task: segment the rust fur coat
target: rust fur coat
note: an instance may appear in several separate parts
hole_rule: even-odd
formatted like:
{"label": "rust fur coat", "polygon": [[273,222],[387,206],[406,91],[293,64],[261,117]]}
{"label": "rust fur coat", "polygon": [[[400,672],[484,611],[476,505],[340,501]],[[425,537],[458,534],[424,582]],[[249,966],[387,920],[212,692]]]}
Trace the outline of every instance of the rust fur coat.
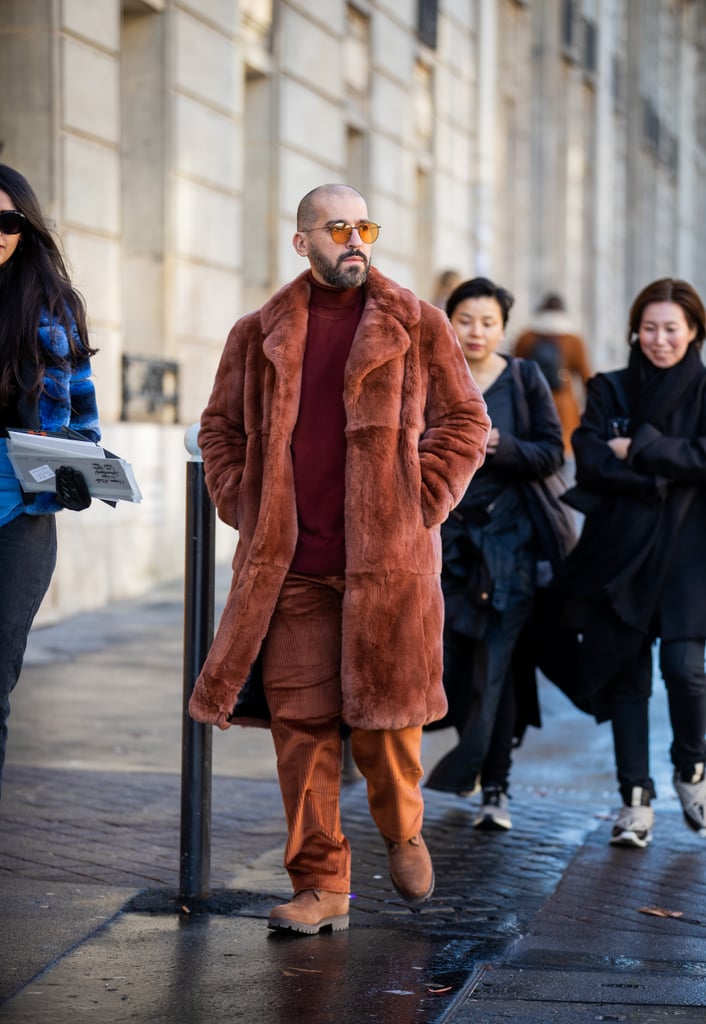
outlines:
{"label": "rust fur coat", "polygon": [[[484,455],[489,423],[482,395],[473,381],[446,315],[371,268],[366,286],[365,305],[345,370],[344,402],[347,419],[345,526],[347,566],[343,606],[341,678],[344,722],[362,729],[394,729],[429,723],[446,713],[446,700],[442,684],[443,601],[440,586],[440,525],[463,494]],[[290,444],[298,413],[310,291],[307,271],[276,293],[262,308],[239,319],[229,334],[199,433],[208,490],[220,517],[239,532],[231,587],[217,633],[190,700],[189,711],[195,720],[227,728],[234,706],[255,683],[252,672],[297,541],[297,515]],[[232,717],[237,724],[266,725],[267,716],[243,710]]]}

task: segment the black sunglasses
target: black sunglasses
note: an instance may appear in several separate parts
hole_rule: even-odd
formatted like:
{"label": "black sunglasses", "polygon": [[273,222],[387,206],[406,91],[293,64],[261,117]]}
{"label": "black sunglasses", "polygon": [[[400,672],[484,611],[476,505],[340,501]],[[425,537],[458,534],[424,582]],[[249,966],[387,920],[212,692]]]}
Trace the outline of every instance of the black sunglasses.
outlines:
{"label": "black sunglasses", "polygon": [[0,211],[0,232],[6,235],[15,235],[19,234],[25,229],[26,223],[26,219],[25,215],[17,211]]}

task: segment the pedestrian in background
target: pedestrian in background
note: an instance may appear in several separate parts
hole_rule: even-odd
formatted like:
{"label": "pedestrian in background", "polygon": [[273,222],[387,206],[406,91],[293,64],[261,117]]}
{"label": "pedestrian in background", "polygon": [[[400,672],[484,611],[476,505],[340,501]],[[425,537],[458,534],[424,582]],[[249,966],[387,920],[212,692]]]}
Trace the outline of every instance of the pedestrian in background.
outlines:
{"label": "pedestrian in background", "polygon": [[586,411],[573,439],[577,465],[577,490],[567,495],[587,514],[581,538],[557,576],[556,584],[566,626],[576,631],[576,662],[570,667],[578,701],[600,721],[611,720],[618,782],[623,804],[610,838],[613,844],[646,847],[653,835],[655,786],[650,773],[648,707],[652,686],[652,644],[660,637],[659,660],[667,691],[673,737],[671,752],[674,785],[690,828],[706,830],[706,678],[704,674],[704,641],[706,630],[706,375],[700,352],[706,332],[706,316],[701,298],[687,281],[665,278],[650,283],[636,298],[629,313],[627,369],[598,375],[589,382]]}
{"label": "pedestrian in background", "polygon": [[199,433],[208,489],[221,517],[239,532],[232,585],[216,637],[189,704],[193,718],[222,727],[270,722],[288,828],[285,863],[294,891],[293,899],[271,910],[268,927],[306,933],[349,927],[350,849],[341,829],[339,802],[343,725],[350,729],[352,755],[367,784],[370,811],[387,847],[391,880],[402,897],[414,906],[432,895],[433,866],[422,834],[421,753],[422,726],[446,712],[442,675],[442,604],[438,530],[483,458],[488,429],[485,405],[445,315],[373,269],[370,258],[380,227],[369,219],[365,199],[352,187],[334,184],[317,187],[300,201],[293,246],[311,266],[258,310],[237,321],[229,336]]}
{"label": "pedestrian in background", "polygon": [[550,386],[562,428],[564,451],[567,462],[567,477],[573,477],[573,455],[571,445],[571,435],[578,425],[585,398],[585,386],[591,374],[586,346],[567,314],[564,301],[560,295],[553,292],[545,295],[528,327],[520,333],[515,342],[514,354],[519,357],[532,359],[538,363]]}
{"label": "pedestrian in background", "polygon": [[574,540],[569,512],[547,491],[546,480],[553,478],[564,461],[561,429],[550,391],[535,363],[500,354],[514,297],[506,289],[483,277],[461,283],[449,297],[447,311],[475,380],[483,393],[492,422],[485,463],[442,528],[443,552],[442,585],[445,599],[444,680],[450,710],[441,724],[455,726],[460,740],[434,767],[426,786],[470,796],[481,787],[483,801],[473,824],[479,828],[510,829],[508,794],[513,741],[521,735],[527,718],[537,726],[539,722],[533,667],[518,674],[512,663],[518,640],[532,613],[536,586],[548,583],[553,570]]}
{"label": "pedestrian in background", "polygon": [[70,282],[58,244],[50,232],[36,196],[26,179],[16,170],[0,164],[0,580],[0,783],[6,752],[11,693],[19,678],[30,628],[51,580],[56,560],[56,533],[55,514],[62,506],[81,510],[91,503],[83,477],[65,466],[57,472],[57,493],[23,494],[7,454],[7,428],[21,428],[53,432],[68,427],[81,432],[87,440],[98,441],[100,436],[94,388],[91,378],[90,357],[95,351],[89,344],[83,301]]}
{"label": "pedestrian in background", "polygon": [[445,310],[448,298],[452,291],[460,284],[462,279],[458,271],[451,269],[446,269],[438,274],[436,281],[432,303],[439,308]]}

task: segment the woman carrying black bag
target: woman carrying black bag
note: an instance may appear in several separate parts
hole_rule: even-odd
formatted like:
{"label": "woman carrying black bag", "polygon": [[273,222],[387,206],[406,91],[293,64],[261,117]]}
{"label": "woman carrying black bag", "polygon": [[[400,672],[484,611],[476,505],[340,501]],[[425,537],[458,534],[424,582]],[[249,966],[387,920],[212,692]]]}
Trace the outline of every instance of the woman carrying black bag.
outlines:
{"label": "woman carrying black bag", "polygon": [[454,725],[461,739],[431,771],[426,787],[470,796],[482,788],[482,803],[473,825],[483,828],[510,829],[508,794],[512,747],[527,724],[540,725],[533,666],[519,657],[518,643],[531,616],[537,587],[548,582],[554,569],[574,541],[571,514],[556,498],[556,474],[563,462],[563,436],[549,388],[535,363],[498,354],[514,297],[488,279],[476,278],[461,284],[450,296],[446,308],[473,375],[484,395],[492,423],[485,462],[462,500],[442,528],[443,559],[442,580],[445,601],[444,682],[449,702],[448,715],[433,728]]}
{"label": "woman carrying black bag", "polygon": [[589,382],[586,411],[572,439],[577,463],[577,489],[566,497],[587,512],[581,538],[557,576],[554,590],[562,618],[562,643],[573,650],[565,662],[573,678],[559,681],[560,665],[541,667],[599,721],[611,720],[619,787],[623,803],[610,839],[611,843],[644,848],[652,838],[654,786],[649,767],[648,705],[652,684],[652,643],[660,638],[660,667],[666,683],[673,736],[671,751],[674,785],[690,828],[706,833],[706,677],[703,672],[706,628],[706,373],[699,353],[706,333],[706,313],[698,293],[685,281],[668,278],[652,282],[636,298],[630,310],[628,336],[630,354],[626,370],[598,375]]}

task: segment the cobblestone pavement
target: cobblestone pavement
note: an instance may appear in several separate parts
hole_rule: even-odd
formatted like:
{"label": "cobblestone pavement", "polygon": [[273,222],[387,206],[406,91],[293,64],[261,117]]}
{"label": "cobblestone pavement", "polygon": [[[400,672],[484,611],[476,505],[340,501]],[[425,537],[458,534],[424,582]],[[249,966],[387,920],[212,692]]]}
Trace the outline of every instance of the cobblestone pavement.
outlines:
{"label": "cobblestone pavement", "polygon": [[[266,933],[265,919],[272,904],[290,891],[281,863],[285,832],[269,737],[256,729],[214,735],[210,896],[204,904],[179,895],[181,672],[181,594],[176,586],[35,635],[13,706],[10,755],[0,812],[0,1017],[5,1024],[152,1021],[338,1024],[482,1024],[624,1020],[637,1024],[703,1021],[706,1001],[706,873],[703,838],[686,830],[668,782],[668,733],[663,700],[655,699],[653,736],[659,790],[654,843],[647,851],[615,850],[607,844],[615,798],[608,733],[574,711],[552,687],[542,692],[545,727],[529,736],[515,759],[511,833],[481,833],[471,828],[476,802],[428,791],[424,832],[435,863],[437,884],[433,899],[414,915],[396,898],[389,882],[385,850],[369,817],[363,782],[345,785],[341,816],[354,853],[350,932],[296,939]],[[425,738],[425,767],[430,767],[452,738],[436,732]]]}
{"label": "cobblestone pavement", "polygon": [[[288,893],[288,881],[280,865],[285,837],[276,782],[218,777],[214,781],[210,898],[205,907],[178,898],[179,779],[171,775],[127,774],[11,768],[7,778],[8,798],[0,844],[0,880],[25,881],[31,902],[44,904],[46,914],[60,912],[65,898],[58,887],[122,893],[120,918],[183,918],[184,908],[223,919],[257,922],[263,943],[268,909]],[[475,804],[442,794],[429,794],[425,830],[438,877],[434,898],[416,915],[397,899],[389,883],[385,850],[369,818],[363,782],[348,784],[343,795],[343,822],[353,850],[351,932],[366,932],[385,963],[385,949],[391,959],[381,979],[372,963],[366,967],[343,1005],[337,1005],[335,1020],[391,1021],[388,993],[371,1016],[360,1016],[360,998],[371,999],[371,975],[392,992],[408,992],[402,1001],[416,1004],[411,1020],[436,1021],[479,964],[494,960],[525,932],[536,911],[552,893],[595,820],[582,809],[558,805],[551,798],[528,790],[517,797],[513,831],[508,834],[479,833],[470,827]],[[12,993],[22,980],[22,953],[32,936],[3,953],[3,981],[0,992]],[[321,1017],[311,1016],[306,999],[301,1006],[288,1005],[286,1020],[329,1021],[330,1002],[324,1004]],[[7,1021],[24,1020],[13,1015],[26,1004],[37,1012],[30,988],[9,1001]],[[329,950],[320,943],[314,969],[329,963]],[[410,972],[421,960],[424,986]],[[57,1004],[55,991],[51,1013],[56,1020]],[[430,990],[447,989],[443,997]]]}
{"label": "cobblestone pavement", "polygon": [[[9,768],[0,853],[0,878],[20,877],[39,881],[102,884],[118,887],[176,890],[179,883],[180,781],[176,776],[51,770]],[[480,921],[502,918],[504,934],[510,934],[525,902],[530,905],[554,890],[567,863],[596,822],[584,808],[567,807],[529,791],[518,797],[511,834],[480,833],[470,826],[477,803],[437,793],[428,794],[425,830],[436,868],[438,891],[429,909],[422,912],[429,924],[465,931],[471,918],[477,931]],[[240,887],[274,898],[289,891],[288,879],[280,866],[285,835],[277,785],[270,780],[214,778],[211,844],[211,889],[216,892]],[[400,915],[389,883],[385,849],[369,816],[363,782],[355,782],[344,789],[342,808],[344,828],[353,849],[353,885],[356,914]]]}

